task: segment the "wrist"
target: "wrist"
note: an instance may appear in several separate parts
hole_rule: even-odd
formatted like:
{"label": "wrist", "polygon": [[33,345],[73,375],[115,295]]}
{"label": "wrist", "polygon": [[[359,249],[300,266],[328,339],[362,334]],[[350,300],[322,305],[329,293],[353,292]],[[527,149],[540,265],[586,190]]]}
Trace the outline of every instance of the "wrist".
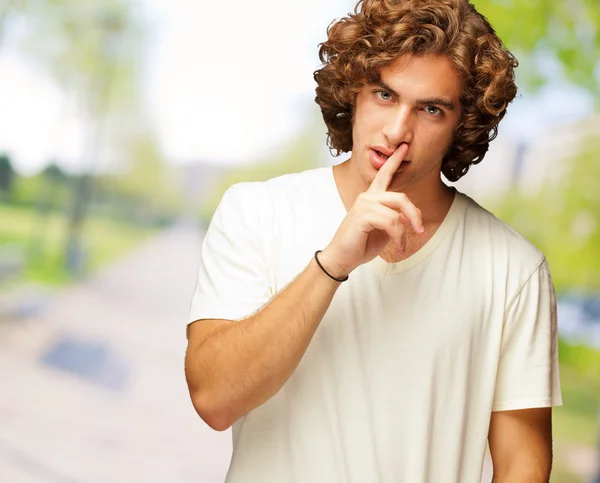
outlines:
{"label": "wrist", "polygon": [[325,272],[331,276],[341,281],[349,276],[350,270],[340,265],[326,248],[325,250],[319,251],[317,257],[320,264]]}

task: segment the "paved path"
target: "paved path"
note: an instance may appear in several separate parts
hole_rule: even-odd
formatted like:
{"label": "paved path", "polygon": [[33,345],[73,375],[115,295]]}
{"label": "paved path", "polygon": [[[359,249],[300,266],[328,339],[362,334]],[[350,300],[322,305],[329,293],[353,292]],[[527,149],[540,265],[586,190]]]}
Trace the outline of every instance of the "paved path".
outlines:
{"label": "paved path", "polygon": [[[0,325],[0,481],[14,483],[65,482],[105,483],[166,482],[222,483],[230,456],[230,432],[218,433],[207,427],[193,411],[184,381],[183,364],[185,345],[184,324],[196,275],[201,237],[191,228],[180,227],[168,231],[151,240],[140,249],[87,282],[68,289],[56,297],[41,318]],[[83,377],[42,362],[52,349],[64,360],[80,353],[67,350],[69,341],[97,355],[88,364],[104,367],[103,378]],[[117,384],[109,384],[117,376]]]}

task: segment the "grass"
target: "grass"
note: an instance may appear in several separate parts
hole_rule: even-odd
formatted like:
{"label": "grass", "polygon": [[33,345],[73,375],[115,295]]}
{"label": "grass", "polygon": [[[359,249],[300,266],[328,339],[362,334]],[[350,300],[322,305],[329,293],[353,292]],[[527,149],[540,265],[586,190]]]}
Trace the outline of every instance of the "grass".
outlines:
{"label": "grass", "polygon": [[[25,259],[25,269],[24,278],[29,281],[50,285],[63,285],[72,279],[65,267],[64,253],[67,240],[67,219],[63,213],[51,213],[43,217],[32,209],[0,204],[0,248],[13,246],[21,252]],[[86,268],[89,272],[93,272],[136,246],[157,230],[152,228],[140,227],[129,223],[119,222],[106,217],[90,216],[84,225],[82,241],[87,254]]]}

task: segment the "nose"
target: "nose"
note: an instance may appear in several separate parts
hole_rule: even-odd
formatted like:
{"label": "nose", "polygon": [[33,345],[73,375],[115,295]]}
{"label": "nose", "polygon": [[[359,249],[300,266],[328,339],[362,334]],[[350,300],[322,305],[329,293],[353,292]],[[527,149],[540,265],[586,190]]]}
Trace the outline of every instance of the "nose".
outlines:
{"label": "nose", "polygon": [[396,108],[390,111],[383,128],[383,133],[386,137],[389,143],[394,146],[398,146],[402,143],[410,143],[413,136],[413,127],[412,111],[409,106],[398,105]]}

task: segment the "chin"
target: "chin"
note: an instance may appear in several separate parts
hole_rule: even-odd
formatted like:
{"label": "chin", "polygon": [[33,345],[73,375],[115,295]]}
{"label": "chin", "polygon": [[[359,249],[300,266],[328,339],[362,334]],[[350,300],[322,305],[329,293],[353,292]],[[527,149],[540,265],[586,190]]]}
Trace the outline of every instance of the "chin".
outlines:
{"label": "chin", "polygon": [[411,184],[410,180],[405,175],[401,174],[396,174],[392,180],[389,186],[388,191],[401,192],[405,191]]}
{"label": "chin", "polygon": [[377,173],[378,172],[371,167],[367,166],[364,170],[359,170],[359,175],[361,179],[367,186],[367,188],[370,186],[374,179]]}

